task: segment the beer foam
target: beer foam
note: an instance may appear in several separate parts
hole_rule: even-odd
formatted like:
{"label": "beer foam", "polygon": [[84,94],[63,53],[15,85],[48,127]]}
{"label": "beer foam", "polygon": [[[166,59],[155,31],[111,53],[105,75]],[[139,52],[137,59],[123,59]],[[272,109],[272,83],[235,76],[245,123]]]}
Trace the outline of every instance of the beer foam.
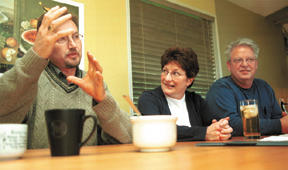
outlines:
{"label": "beer foam", "polygon": [[257,105],[247,105],[245,106],[241,106],[241,108],[240,108],[244,115],[246,119],[249,119],[257,116],[258,114],[258,109]]}

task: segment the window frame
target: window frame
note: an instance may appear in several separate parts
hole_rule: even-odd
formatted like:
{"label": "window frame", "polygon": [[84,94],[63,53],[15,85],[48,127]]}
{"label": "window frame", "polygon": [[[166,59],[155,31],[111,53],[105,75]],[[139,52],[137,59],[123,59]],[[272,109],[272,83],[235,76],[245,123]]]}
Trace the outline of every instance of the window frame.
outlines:
{"label": "window frame", "polygon": [[[181,11],[206,19],[211,20],[212,37],[213,47],[215,59],[215,74],[216,78],[215,81],[221,77],[223,76],[222,68],[221,63],[221,59],[219,46],[219,42],[217,24],[217,18],[214,16],[206,13],[197,9],[193,9],[189,7],[183,6],[182,4],[178,4],[164,0],[141,0],[147,2],[159,4],[166,6],[166,7]],[[128,62],[128,70],[129,90],[129,94],[134,103],[135,103],[133,94],[132,64],[132,57],[131,36],[131,21],[130,16],[131,18],[130,11],[130,0],[126,0],[127,14],[127,34]],[[130,107],[130,113],[133,113],[133,111]]]}

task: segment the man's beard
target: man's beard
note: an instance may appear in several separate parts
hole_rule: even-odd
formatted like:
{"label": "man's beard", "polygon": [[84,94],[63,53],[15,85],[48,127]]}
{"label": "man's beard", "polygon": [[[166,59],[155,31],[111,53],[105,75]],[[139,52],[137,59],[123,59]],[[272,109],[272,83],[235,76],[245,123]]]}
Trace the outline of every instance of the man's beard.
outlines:
{"label": "man's beard", "polygon": [[68,63],[66,63],[66,68],[75,68],[79,66],[80,62],[79,61],[77,65],[72,65]]}
{"label": "man's beard", "polygon": [[76,54],[80,57],[76,59],[78,59],[80,60],[76,63],[72,63],[68,61],[65,62],[66,69],[67,68],[75,68],[79,66],[81,60],[81,56],[80,52],[75,48],[73,48],[69,50],[66,54],[66,56],[72,53],[78,53]]}

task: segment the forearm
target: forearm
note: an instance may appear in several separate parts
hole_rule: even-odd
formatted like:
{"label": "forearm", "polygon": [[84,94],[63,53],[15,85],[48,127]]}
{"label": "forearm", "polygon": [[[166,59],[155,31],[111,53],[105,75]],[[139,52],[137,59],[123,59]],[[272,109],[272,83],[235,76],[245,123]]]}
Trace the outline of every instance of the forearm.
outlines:
{"label": "forearm", "polygon": [[265,135],[280,134],[282,130],[281,129],[281,124],[280,119],[260,119],[260,129],[261,135]]}
{"label": "forearm", "polygon": [[106,93],[106,98],[101,102],[94,106],[93,108],[99,120],[101,126],[104,131],[122,143],[131,143],[132,139],[131,130],[131,126],[130,119],[127,113],[120,109],[118,105],[111,95],[107,90]]}
{"label": "forearm", "polygon": [[[261,135],[267,135],[276,134],[280,134],[281,132],[281,124],[279,119],[260,119],[260,129]],[[230,116],[230,122],[229,120],[230,125],[233,129],[232,136],[243,136],[243,126],[242,119],[240,118],[231,118]]]}
{"label": "forearm", "polygon": [[34,100],[37,93],[37,85],[38,79],[41,73],[47,64],[47,61],[39,58],[33,51],[29,50],[23,58],[17,60],[13,68],[3,74],[3,75],[0,79],[0,103],[1,107],[0,112],[0,122],[21,122],[30,108]]}

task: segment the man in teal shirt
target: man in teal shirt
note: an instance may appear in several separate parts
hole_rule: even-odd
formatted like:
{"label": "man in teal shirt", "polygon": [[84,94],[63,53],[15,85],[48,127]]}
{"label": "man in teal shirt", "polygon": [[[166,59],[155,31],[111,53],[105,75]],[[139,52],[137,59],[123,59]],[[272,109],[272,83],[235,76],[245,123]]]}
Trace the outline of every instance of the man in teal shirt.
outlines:
{"label": "man in teal shirt", "polygon": [[288,116],[283,116],[279,106],[273,90],[268,83],[263,80],[255,78],[256,71],[258,67],[258,63],[257,59],[259,52],[258,46],[251,40],[246,38],[242,38],[229,44],[225,53],[227,57],[227,67],[231,74],[230,76],[224,77],[216,81],[211,87],[207,94],[206,99],[208,103],[209,109],[215,118],[220,119],[226,117],[230,117],[230,125],[233,129],[232,136],[243,136],[243,128],[239,105],[241,100],[250,99],[256,99],[258,102],[261,135],[268,135],[284,133],[288,133]]}

